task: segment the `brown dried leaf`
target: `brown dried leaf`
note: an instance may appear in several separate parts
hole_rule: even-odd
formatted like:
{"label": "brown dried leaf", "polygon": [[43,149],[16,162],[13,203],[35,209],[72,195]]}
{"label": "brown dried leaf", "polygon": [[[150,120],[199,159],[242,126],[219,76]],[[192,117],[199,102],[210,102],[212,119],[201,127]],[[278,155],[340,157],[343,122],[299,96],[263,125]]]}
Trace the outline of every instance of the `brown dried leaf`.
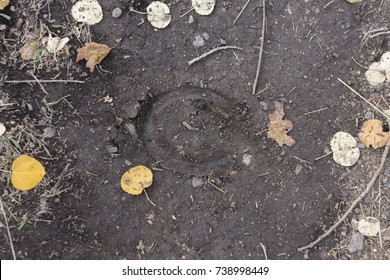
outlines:
{"label": "brown dried leaf", "polygon": [[76,62],[77,62],[84,59],[87,60],[86,66],[91,70],[91,73],[94,69],[95,65],[99,64],[109,53],[111,49],[106,45],[93,42],[89,43],[85,43],[87,44],[83,47],[77,50],[78,52],[77,59],[76,57]]}
{"label": "brown dried leaf", "polygon": [[364,122],[362,127],[361,130],[358,135],[359,139],[367,148],[371,145],[374,149],[379,148],[380,148],[386,145],[390,138],[390,134],[385,132],[383,132],[382,122],[380,120],[376,119],[372,119],[365,122]]}
{"label": "brown dried leaf", "polygon": [[269,117],[270,121],[268,127],[268,132],[267,137],[271,139],[273,139],[280,145],[278,146],[283,146],[283,144],[286,144],[287,146],[291,146],[295,144],[295,140],[291,137],[286,134],[293,129],[293,125],[291,121],[287,120],[282,120],[284,115],[284,111],[283,108],[277,108],[273,114],[269,114]]}

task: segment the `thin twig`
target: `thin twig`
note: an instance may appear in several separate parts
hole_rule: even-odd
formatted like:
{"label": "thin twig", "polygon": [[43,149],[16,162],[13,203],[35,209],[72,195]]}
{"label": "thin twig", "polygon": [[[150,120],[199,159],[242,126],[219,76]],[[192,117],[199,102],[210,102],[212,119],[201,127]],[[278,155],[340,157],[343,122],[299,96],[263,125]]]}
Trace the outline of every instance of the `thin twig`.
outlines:
{"label": "thin twig", "polygon": [[36,76],[32,74],[32,76],[36,81],[39,85],[44,93],[48,95],[49,95],[49,94],[43,86],[36,77]]}
{"label": "thin twig", "polygon": [[339,78],[337,78],[340,82],[353,92],[366,102],[378,112],[384,116],[386,118],[388,118],[388,116],[380,110],[374,105],[365,98],[355,90],[344,82],[344,81]]}
{"label": "thin twig", "polygon": [[330,4],[331,4],[335,1],[333,0],[331,0],[331,1],[327,3],[324,7],[325,10]]}
{"label": "thin twig", "polygon": [[2,210],[5,222],[5,224],[7,231],[9,241],[13,257],[14,260],[16,260],[16,256],[13,244],[11,233],[9,228],[8,221],[6,214],[6,213],[1,196],[0,197],[1,210]]}
{"label": "thin twig", "polygon": [[310,115],[311,114],[320,112],[329,109],[327,107],[325,108],[323,108],[308,112],[303,115]]}
{"label": "thin twig", "polygon": [[143,190],[145,194],[147,199],[152,205],[156,207],[156,204],[152,201],[151,200],[148,195],[145,189],[145,187]]}
{"label": "thin twig", "polygon": [[315,161],[319,160],[332,154],[334,152],[332,151],[328,153],[323,155],[316,158],[315,157]]}
{"label": "thin twig", "polygon": [[249,3],[251,0],[248,0],[243,7],[240,12],[235,19],[233,23],[234,26],[236,22],[246,8]]}
{"label": "thin twig", "polygon": [[262,247],[265,258],[265,260],[268,260],[266,249],[265,245],[262,243],[260,243],[261,248]]}
{"label": "thin twig", "polygon": [[266,14],[266,9],[265,0],[263,0],[263,20],[262,33],[260,46],[258,63],[257,67],[256,74],[253,86],[252,94],[255,95],[259,78],[263,51],[264,47],[265,36]]}
{"label": "thin twig", "polygon": [[5,83],[15,83],[13,84],[22,83],[34,83],[38,82],[39,83],[78,83],[82,84],[86,82],[85,81],[73,80],[7,80],[9,81],[5,80],[7,81],[0,81],[0,82]]}
{"label": "thin twig", "polygon": [[312,248],[326,237],[330,235],[347,217],[361,200],[369,193],[372,187],[377,179],[383,168],[388,154],[389,152],[390,145],[390,141],[388,141],[385,148],[384,152],[383,152],[380,164],[369,183],[367,185],[366,189],[353,201],[351,205],[348,209],[338,221],[332,226],[323,234],[314,241],[307,245],[302,247],[298,248],[298,251],[301,252],[304,250]]}
{"label": "thin twig", "polygon": [[195,9],[193,8],[187,11],[178,17],[180,18],[184,17],[186,15]]}
{"label": "thin twig", "polygon": [[207,183],[209,184],[215,188],[219,191],[225,194],[226,194],[226,191],[220,188],[211,181],[212,172],[210,172],[210,174],[208,176]]}
{"label": "thin twig", "polygon": [[195,63],[218,51],[229,49],[232,49],[243,50],[242,48],[234,46],[220,46],[222,47],[218,47],[211,50],[192,60],[188,62],[189,66],[190,66]]}

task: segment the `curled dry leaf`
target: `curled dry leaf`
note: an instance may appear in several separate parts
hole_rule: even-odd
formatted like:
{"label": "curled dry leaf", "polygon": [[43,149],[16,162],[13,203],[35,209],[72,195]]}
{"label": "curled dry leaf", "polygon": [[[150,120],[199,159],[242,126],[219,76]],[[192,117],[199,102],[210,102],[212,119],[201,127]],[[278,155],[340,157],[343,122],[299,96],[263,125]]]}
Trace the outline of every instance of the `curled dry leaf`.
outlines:
{"label": "curled dry leaf", "polygon": [[361,219],[358,224],[358,231],[362,234],[366,236],[373,237],[377,235],[380,230],[380,222],[378,219],[371,217],[366,217],[362,219]]}
{"label": "curled dry leaf", "polygon": [[71,12],[73,17],[76,21],[85,23],[89,25],[93,25],[100,22],[103,18],[103,14],[102,9],[98,1],[94,0],[80,0],[72,6]]}
{"label": "curled dry leaf", "polygon": [[0,0],[0,10],[2,10],[9,5],[9,0]]}
{"label": "curled dry leaf", "polygon": [[86,66],[91,70],[91,73],[94,69],[95,65],[99,64],[109,53],[111,49],[106,45],[93,42],[89,43],[85,43],[87,44],[83,47],[77,50],[78,52],[77,59],[76,57],[76,62],[77,62],[84,59],[87,60]]}
{"label": "curled dry leaf", "polygon": [[192,5],[196,12],[197,13],[201,15],[207,15],[211,14],[214,9],[216,1],[217,0],[192,0]]}
{"label": "curled dry leaf", "polygon": [[14,161],[11,167],[12,174],[11,179],[12,184],[16,189],[23,190],[29,190],[37,186],[43,178],[45,174],[45,170],[42,164],[34,158],[27,155],[21,155]]}
{"label": "curled dry leaf", "polygon": [[52,37],[50,33],[48,38],[47,36],[47,44],[46,48],[49,53],[54,54],[55,54],[62,50],[69,41],[70,39],[67,37],[63,38],[57,37]]}
{"label": "curled dry leaf", "polygon": [[380,120],[376,119],[372,119],[364,122],[362,127],[361,130],[358,135],[359,139],[367,148],[371,145],[374,149],[379,148],[380,148],[386,145],[390,138],[390,134],[386,132],[383,132],[383,128],[382,123]]}
{"label": "curled dry leaf", "polygon": [[269,114],[269,119],[270,121],[268,126],[268,130],[267,137],[275,140],[279,145],[279,146],[283,146],[283,144],[286,144],[287,146],[291,146],[295,144],[295,140],[290,136],[286,134],[293,129],[293,125],[291,121],[287,120],[283,120],[284,112],[283,108],[277,108],[273,114]]}
{"label": "curled dry leaf", "polygon": [[159,1],[154,1],[146,8],[147,14],[147,18],[150,23],[153,27],[161,29],[167,27],[169,24],[171,20],[170,10],[168,6],[166,4]]}
{"label": "curled dry leaf", "polygon": [[339,164],[343,166],[351,166],[355,164],[358,160],[360,156],[360,151],[357,146],[357,142],[353,136],[346,132],[339,131],[335,134],[332,139],[330,143],[331,149],[333,153],[333,159]]}
{"label": "curled dry leaf", "polygon": [[144,189],[148,188],[152,184],[153,180],[153,174],[150,169],[144,166],[137,166],[130,169],[122,175],[121,182],[121,188],[126,192],[132,195],[138,195],[142,193]]}

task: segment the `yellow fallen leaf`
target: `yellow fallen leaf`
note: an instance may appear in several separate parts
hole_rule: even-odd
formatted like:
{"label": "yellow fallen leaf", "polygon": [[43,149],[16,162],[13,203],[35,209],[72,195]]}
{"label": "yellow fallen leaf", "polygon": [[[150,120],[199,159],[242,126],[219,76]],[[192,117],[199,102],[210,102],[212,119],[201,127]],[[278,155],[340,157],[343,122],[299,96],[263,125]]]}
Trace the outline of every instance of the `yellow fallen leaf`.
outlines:
{"label": "yellow fallen leaf", "polygon": [[364,0],[347,0],[347,2],[352,3],[359,3],[363,1]]}
{"label": "yellow fallen leaf", "polygon": [[293,125],[291,121],[287,120],[283,120],[284,112],[283,108],[277,108],[273,114],[269,114],[269,119],[270,121],[268,126],[268,130],[267,137],[273,139],[281,146],[284,144],[291,146],[295,144],[295,140],[290,136],[286,134],[293,129]]}
{"label": "yellow fallen leaf", "polygon": [[91,73],[94,69],[95,65],[100,63],[109,53],[111,49],[106,45],[93,42],[89,43],[87,43],[84,47],[77,49],[78,53],[76,60],[76,62],[77,62],[84,59],[87,60],[86,66],[91,70]]}
{"label": "yellow fallen leaf", "polygon": [[144,166],[137,166],[130,169],[122,175],[121,182],[121,186],[124,191],[132,195],[138,195],[142,193],[144,189],[150,187],[153,181],[153,174],[150,169]]}
{"label": "yellow fallen leaf", "polygon": [[359,139],[367,148],[371,145],[374,149],[379,148],[380,148],[386,145],[390,138],[390,134],[385,132],[383,132],[382,122],[380,120],[376,119],[372,119],[364,122],[362,127],[361,130],[358,135]]}
{"label": "yellow fallen leaf", "polygon": [[9,0],[0,0],[0,10],[2,10],[9,5]]}
{"label": "yellow fallen leaf", "polygon": [[45,169],[41,163],[32,157],[25,155],[21,155],[14,161],[11,167],[11,173],[12,171],[11,180],[12,184],[16,189],[23,190],[29,190],[37,186],[43,178],[45,174]]}

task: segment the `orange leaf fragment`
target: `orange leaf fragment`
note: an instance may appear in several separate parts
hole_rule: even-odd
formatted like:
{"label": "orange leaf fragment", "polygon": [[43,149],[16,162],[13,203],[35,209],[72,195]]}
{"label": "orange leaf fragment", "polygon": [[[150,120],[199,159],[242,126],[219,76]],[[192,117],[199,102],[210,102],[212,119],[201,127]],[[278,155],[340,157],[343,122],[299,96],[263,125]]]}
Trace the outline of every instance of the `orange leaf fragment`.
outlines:
{"label": "orange leaf fragment", "polygon": [[271,139],[274,139],[281,147],[284,144],[288,146],[291,146],[295,144],[295,140],[290,136],[286,134],[293,129],[293,124],[291,121],[287,120],[283,120],[284,112],[283,108],[277,108],[273,114],[269,114],[269,119],[270,121],[268,126],[268,130],[267,137]]}
{"label": "orange leaf fragment", "polygon": [[106,45],[93,42],[89,43],[87,43],[84,47],[77,49],[78,53],[76,60],[76,62],[77,62],[84,59],[87,60],[86,66],[91,70],[91,73],[94,69],[95,65],[99,64],[109,53],[111,49]]}
{"label": "orange leaf fragment", "polygon": [[386,145],[390,138],[390,134],[386,132],[383,132],[382,121],[381,121],[377,119],[372,119],[364,122],[362,127],[361,130],[358,135],[359,139],[365,146],[367,148],[371,145],[374,149],[379,148],[380,148]]}

